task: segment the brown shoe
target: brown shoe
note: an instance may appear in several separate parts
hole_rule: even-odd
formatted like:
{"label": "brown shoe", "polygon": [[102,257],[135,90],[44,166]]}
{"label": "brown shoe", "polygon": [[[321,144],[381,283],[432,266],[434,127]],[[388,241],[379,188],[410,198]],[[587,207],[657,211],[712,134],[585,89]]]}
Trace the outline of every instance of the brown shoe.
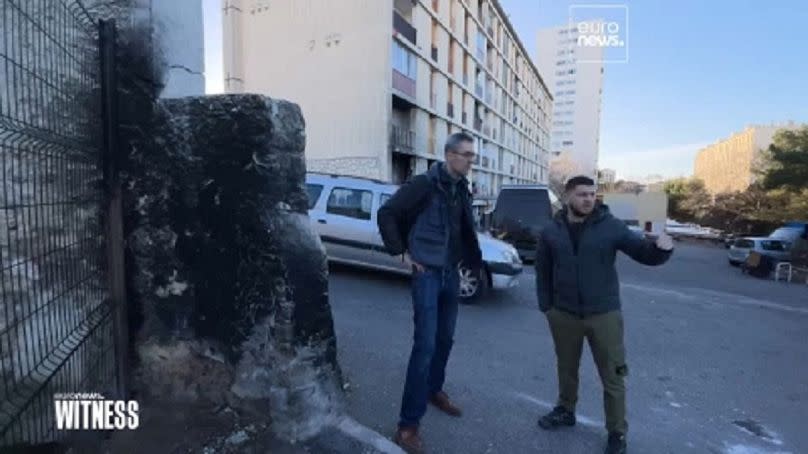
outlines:
{"label": "brown shoe", "polygon": [[410,454],[423,454],[424,452],[423,443],[418,434],[418,429],[414,427],[399,427],[394,437],[393,441],[407,453]]}
{"label": "brown shoe", "polygon": [[430,403],[431,403],[443,412],[455,417],[460,417],[462,413],[461,409],[454,405],[450,400],[448,396],[445,392],[441,391],[431,396]]}

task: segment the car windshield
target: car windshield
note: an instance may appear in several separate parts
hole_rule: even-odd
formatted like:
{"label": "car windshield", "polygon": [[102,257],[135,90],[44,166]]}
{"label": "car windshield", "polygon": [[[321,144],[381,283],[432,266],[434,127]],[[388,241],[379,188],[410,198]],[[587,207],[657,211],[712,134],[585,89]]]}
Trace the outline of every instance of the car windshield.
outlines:
{"label": "car windshield", "polygon": [[761,246],[763,250],[770,251],[785,251],[785,245],[782,241],[770,240],[766,240],[761,242]]}
{"label": "car windshield", "polygon": [[323,189],[323,185],[312,184],[308,183],[310,184],[306,184],[307,193],[309,204],[309,210],[313,209],[317,202],[320,196]]}

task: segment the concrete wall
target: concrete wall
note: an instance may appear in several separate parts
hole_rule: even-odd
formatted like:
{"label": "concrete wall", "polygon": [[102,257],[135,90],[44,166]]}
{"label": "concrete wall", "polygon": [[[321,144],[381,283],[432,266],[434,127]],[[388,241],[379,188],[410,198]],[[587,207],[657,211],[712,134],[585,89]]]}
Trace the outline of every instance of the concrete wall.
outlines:
{"label": "concrete wall", "polygon": [[301,107],[307,126],[306,159],[311,170],[346,172],[355,175],[382,178],[389,176],[389,164],[387,160],[388,126],[391,111],[390,90],[392,73],[390,35],[392,19],[392,3],[375,0],[344,0],[337,2],[322,2],[318,0],[272,1],[259,8],[249,2],[240,2],[240,11],[232,8],[225,16],[225,72],[243,79],[237,91],[271,94],[296,101]]}
{"label": "concrete wall", "polygon": [[663,192],[645,192],[638,194],[614,193],[604,194],[603,201],[609,207],[612,214],[619,219],[624,220],[636,220],[641,228],[645,228],[645,222],[652,222],[652,233],[659,233],[663,231],[667,218],[667,210],[668,200],[667,195]]}
{"label": "concrete wall", "polygon": [[122,142],[130,146],[128,166],[124,177],[129,300],[137,368],[133,385],[144,407],[171,402],[228,405],[244,415],[255,414],[262,423],[270,415],[273,430],[289,439],[306,439],[334,421],[339,410],[340,384],[333,325],[327,293],[327,268],[324,251],[306,216],[304,148],[305,138],[303,118],[296,104],[255,95],[224,95],[165,100],[122,134]]}
{"label": "concrete wall", "polygon": [[152,0],[151,4],[156,40],[163,50],[165,60],[167,64],[167,70],[164,82],[166,86],[161,94],[162,98],[174,98],[188,96],[198,96],[204,94],[205,90],[204,59],[204,36],[202,0]]}

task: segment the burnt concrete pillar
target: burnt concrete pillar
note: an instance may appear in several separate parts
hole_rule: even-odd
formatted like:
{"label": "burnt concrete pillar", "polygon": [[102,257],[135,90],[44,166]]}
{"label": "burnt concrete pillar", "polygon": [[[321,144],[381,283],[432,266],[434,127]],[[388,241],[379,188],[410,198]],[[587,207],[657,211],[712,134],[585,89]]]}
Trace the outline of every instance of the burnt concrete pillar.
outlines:
{"label": "burnt concrete pillar", "polygon": [[128,276],[136,369],[135,390],[146,400],[225,403],[271,416],[274,430],[289,439],[307,438],[333,422],[338,415],[341,390],[335,338],[327,290],[327,265],[322,247],[308,220],[304,157],[305,129],[300,109],[294,104],[257,95],[226,95],[160,101],[154,108],[148,125],[123,130],[131,147],[125,178]]}

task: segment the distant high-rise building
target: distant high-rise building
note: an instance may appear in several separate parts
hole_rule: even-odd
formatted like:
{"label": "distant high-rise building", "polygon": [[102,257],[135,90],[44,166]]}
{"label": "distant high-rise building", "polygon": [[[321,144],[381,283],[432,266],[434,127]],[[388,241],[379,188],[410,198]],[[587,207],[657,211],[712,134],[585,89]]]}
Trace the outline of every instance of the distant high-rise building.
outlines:
{"label": "distant high-rise building", "polygon": [[781,129],[796,129],[800,126],[791,122],[786,124],[776,125],[754,125],[748,126],[742,131],[733,134],[729,137],[708,146],[699,151],[695,160],[695,177],[704,181],[707,191],[713,194],[746,190],[749,186],[755,182],[757,176],[754,170],[759,163],[761,152],[767,149],[772,144],[774,134]]}
{"label": "distant high-rise building", "polygon": [[602,169],[598,171],[598,185],[613,185],[616,181],[616,171],[612,169]]}
{"label": "distant high-rise building", "polygon": [[497,0],[440,0],[415,2],[411,0],[289,0],[257,1],[226,0],[224,9],[224,44],[225,90],[229,93],[250,92],[288,99],[300,105],[306,121],[306,162],[309,170],[375,178],[400,183],[444,157],[444,142],[451,133],[466,131],[475,138],[478,156],[471,179],[478,197],[495,196],[501,184],[545,183],[549,178],[551,94]]}
{"label": "distant high-rise building", "polygon": [[[540,72],[549,86],[554,98],[551,140],[551,152],[555,157],[568,156],[577,166],[580,173],[596,177],[599,149],[601,106],[604,66],[604,47],[599,47],[578,45],[578,25],[565,25],[558,27],[543,29],[538,32],[537,43],[538,54],[536,62]],[[590,24],[597,24],[601,21],[589,21]]]}

